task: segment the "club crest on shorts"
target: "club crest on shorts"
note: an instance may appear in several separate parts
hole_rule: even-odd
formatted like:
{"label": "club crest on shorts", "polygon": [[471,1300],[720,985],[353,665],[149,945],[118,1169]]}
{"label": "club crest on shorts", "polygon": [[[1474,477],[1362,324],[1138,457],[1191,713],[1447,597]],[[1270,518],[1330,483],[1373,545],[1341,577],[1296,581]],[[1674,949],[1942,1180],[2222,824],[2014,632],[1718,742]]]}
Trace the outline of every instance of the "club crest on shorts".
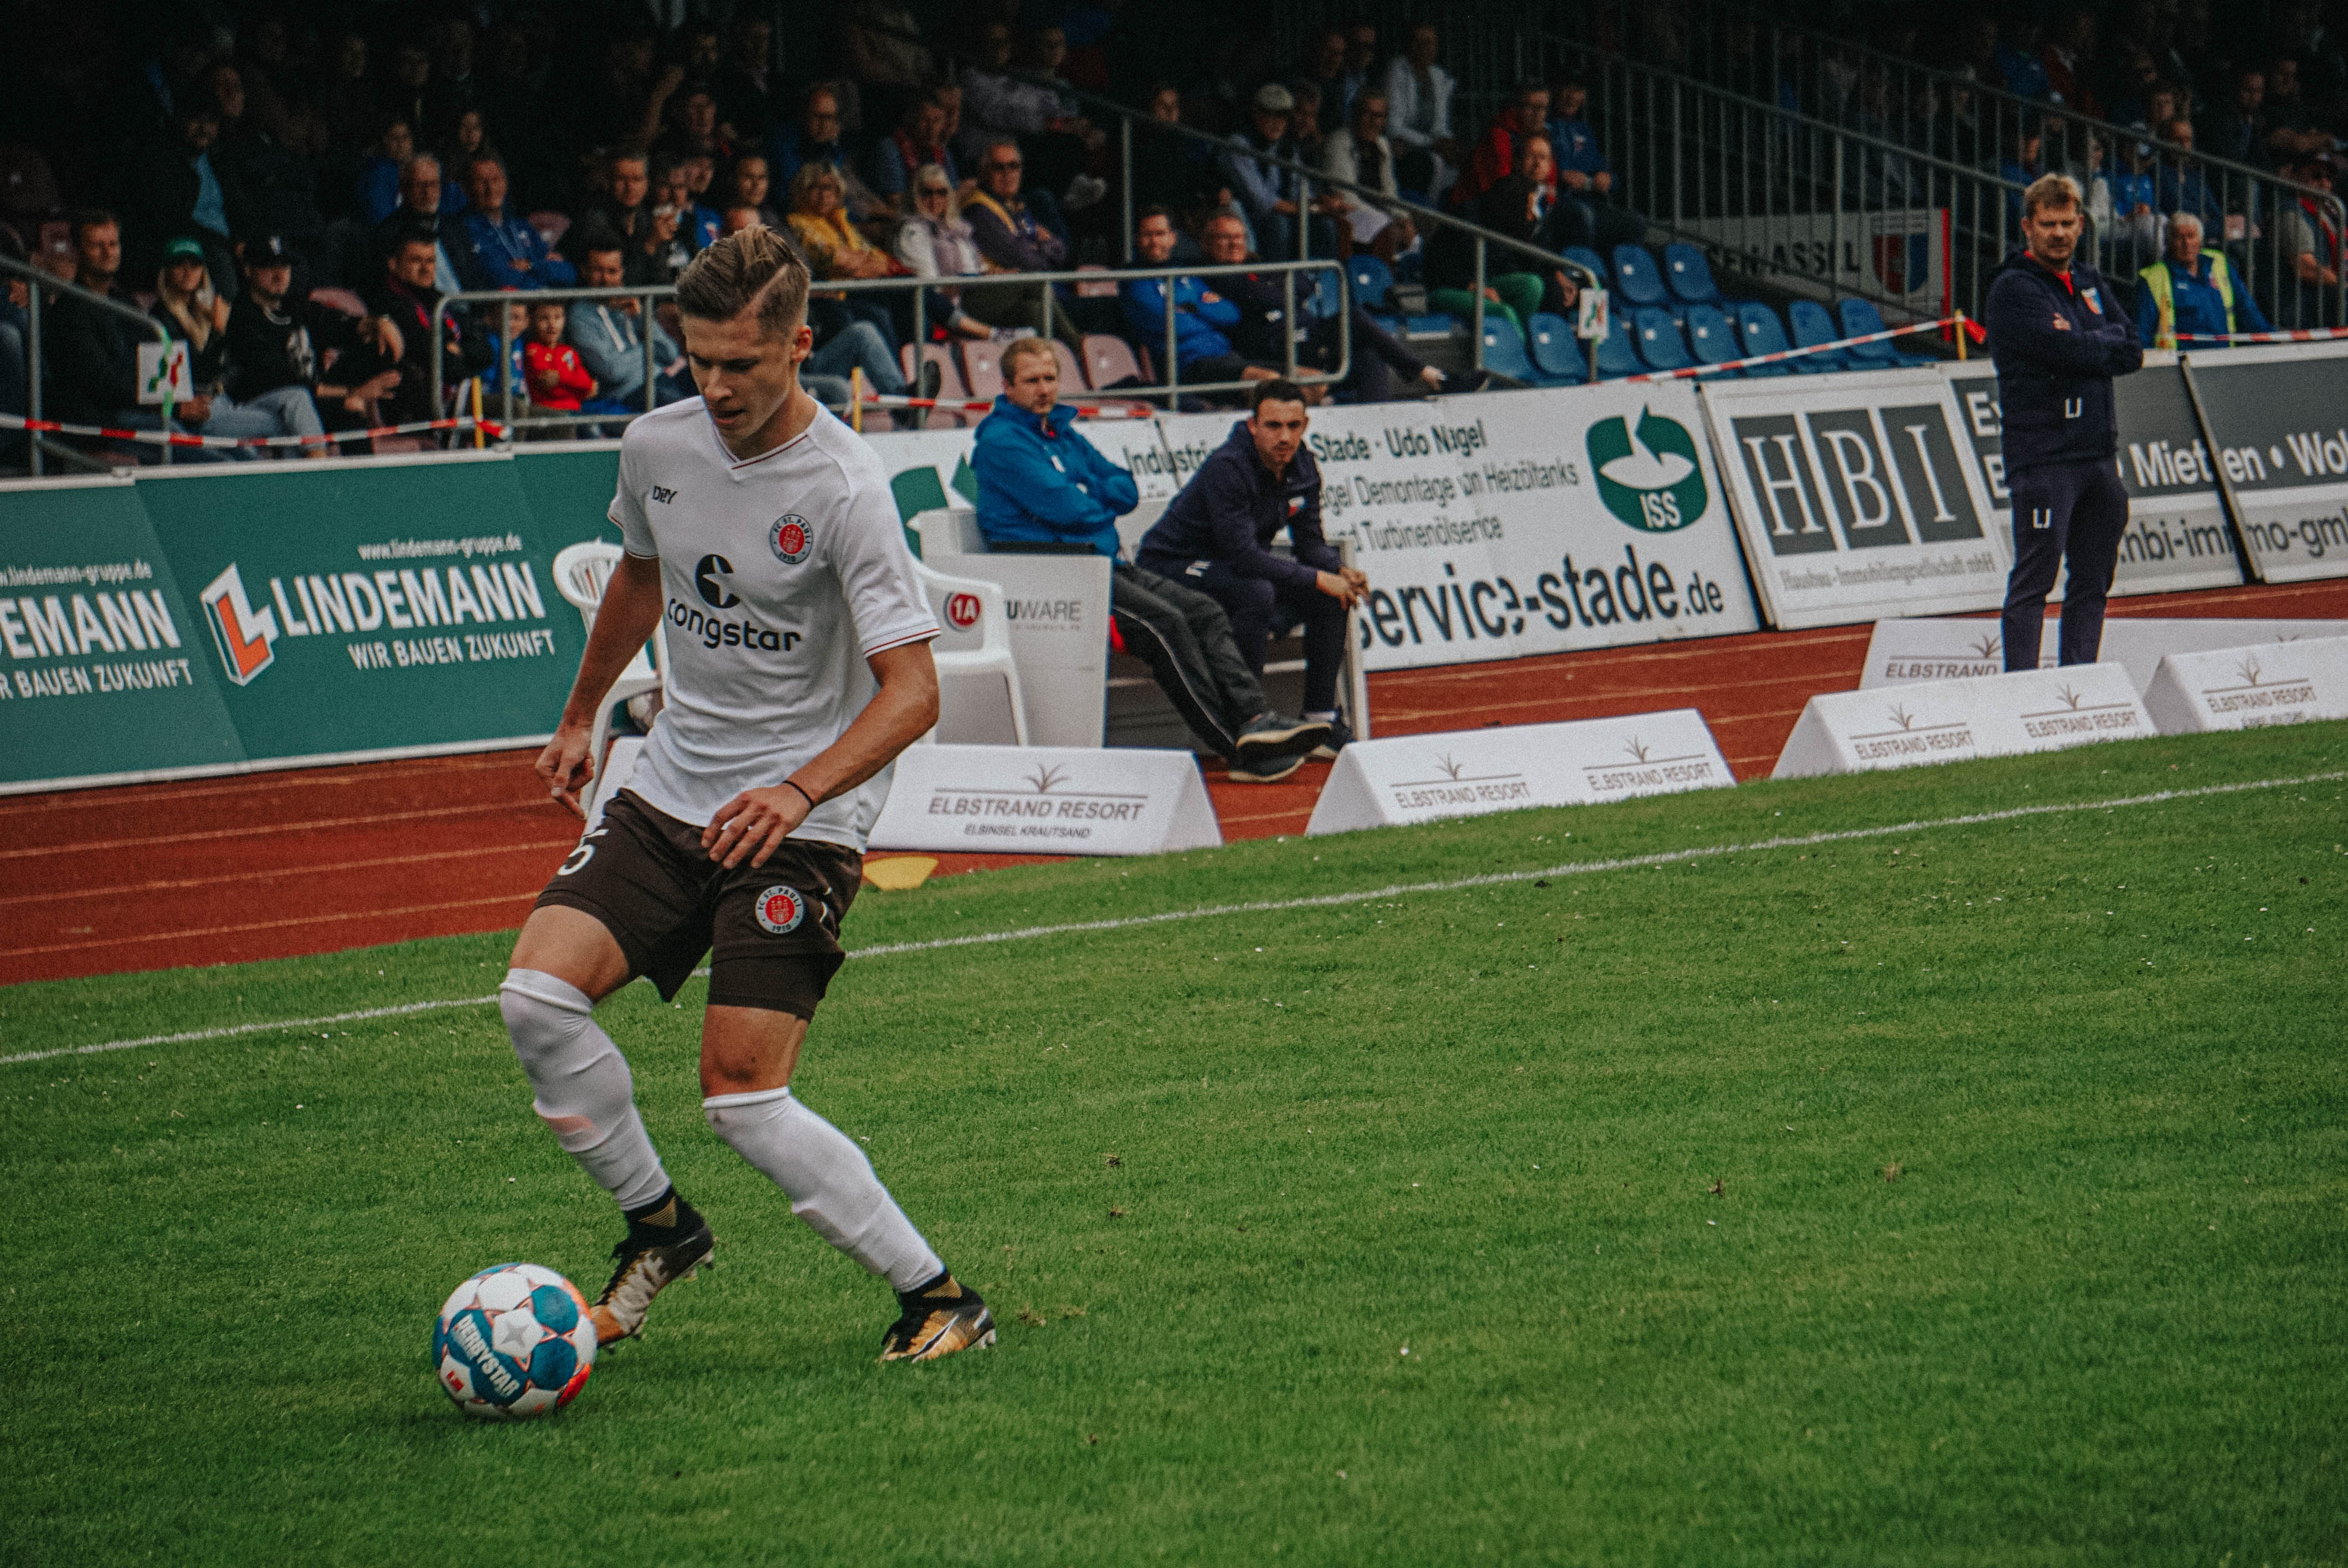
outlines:
{"label": "club crest on shorts", "polygon": [[788,885],[777,885],[763,891],[757,897],[755,907],[755,916],[761,927],[770,934],[778,936],[787,934],[798,927],[805,917],[807,903],[805,896]]}
{"label": "club crest on shorts", "polygon": [[786,514],[776,520],[769,529],[769,542],[773,554],[784,564],[796,565],[805,560],[811,550],[811,537],[805,519],[795,514]]}

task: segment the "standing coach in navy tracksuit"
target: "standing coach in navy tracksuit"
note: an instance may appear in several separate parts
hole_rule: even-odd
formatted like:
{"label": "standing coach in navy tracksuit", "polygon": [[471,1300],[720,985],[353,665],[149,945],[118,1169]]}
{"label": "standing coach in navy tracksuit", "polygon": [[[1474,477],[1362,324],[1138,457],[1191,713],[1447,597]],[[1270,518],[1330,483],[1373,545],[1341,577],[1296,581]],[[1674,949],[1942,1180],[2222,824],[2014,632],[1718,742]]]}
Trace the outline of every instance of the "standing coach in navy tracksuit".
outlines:
{"label": "standing coach in navy tracksuit", "polygon": [[2024,193],[2024,251],[1994,272],[1982,316],[1998,375],[2003,462],[2013,504],[2015,557],[2002,615],[2006,671],[2035,670],[2039,664],[2044,601],[2067,555],[2069,569],[2059,634],[2061,664],[2092,663],[2097,659],[2106,603],[2128,514],[2128,499],[2117,470],[2113,377],[2140,369],[2144,352],[2130,316],[2095,268],[2075,258],[2085,216],[2080,187],[2067,176],[2045,175]]}

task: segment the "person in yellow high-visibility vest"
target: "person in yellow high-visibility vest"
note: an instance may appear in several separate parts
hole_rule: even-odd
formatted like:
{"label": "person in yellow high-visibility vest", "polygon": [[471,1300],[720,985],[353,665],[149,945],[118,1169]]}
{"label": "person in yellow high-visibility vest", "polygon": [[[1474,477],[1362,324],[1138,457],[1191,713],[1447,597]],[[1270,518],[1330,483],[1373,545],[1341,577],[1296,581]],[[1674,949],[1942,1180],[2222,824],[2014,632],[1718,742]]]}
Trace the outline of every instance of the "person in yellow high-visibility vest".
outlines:
{"label": "person in yellow high-visibility vest", "polygon": [[2138,271],[2136,317],[2139,335],[2150,348],[2173,349],[2178,346],[2178,334],[2221,334],[2236,333],[2264,333],[2271,330],[2246,284],[2235,275],[2222,254],[2202,250],[2203,226],[2199,218],[2187,211],[2170,217],[2165,258]]}

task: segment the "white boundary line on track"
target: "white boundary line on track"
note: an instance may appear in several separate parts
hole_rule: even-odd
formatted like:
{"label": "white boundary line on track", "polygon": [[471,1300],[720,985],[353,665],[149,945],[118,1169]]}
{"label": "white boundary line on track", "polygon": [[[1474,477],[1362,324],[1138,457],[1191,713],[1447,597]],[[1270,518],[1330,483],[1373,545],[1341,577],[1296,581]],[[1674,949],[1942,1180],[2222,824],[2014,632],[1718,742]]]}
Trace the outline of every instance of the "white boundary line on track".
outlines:
{"label": "white boundary line on track", "polygon": [[[2173,790],[2090,802],[2036,804],[1937,819],[1782,836],[1737,844],[1709,845],[1439,881],[1389,885],[1376,889],[1214,906],[870,947],[850,951],[851,959],[1128,928],[1248,913],[1268,913],[1345,906],[1416,894],[1437,893],[1664,865],[1735,854],[1810,846],[1956,826],[1984,825],[2051,815],[2104,811],[2348,779],[2348,769],[2305,775]],[[495,993],[485,997],[428,1000],[302,1020],[252,1023],[0,1056],[2,1065],[160,1045],[221,1039],[497,1003]]]}

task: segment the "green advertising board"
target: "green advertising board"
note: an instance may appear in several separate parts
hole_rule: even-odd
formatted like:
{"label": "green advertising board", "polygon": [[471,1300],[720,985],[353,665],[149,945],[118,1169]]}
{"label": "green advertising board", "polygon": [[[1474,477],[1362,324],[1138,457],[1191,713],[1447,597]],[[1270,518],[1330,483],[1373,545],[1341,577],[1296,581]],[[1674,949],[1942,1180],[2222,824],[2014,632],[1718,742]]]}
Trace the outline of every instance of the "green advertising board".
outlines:
{"label": "green advertising board", "polygon": [[130,480],[102,478],[0,487],[0,785],[36,779],[71,784],[110,777],[233,769],[246,755],[222,702],[219,664]]}
{"label": "green advertising board", "polygon": [[[506,453],[355,463],[294,462],[149,471],[132,480],[36,484],[0,491],[0,538],[8,583],[0,641],[7,657],[0,791],[528,745],[551,733],[583,648],[583,622],[555,585],[553,558],[567,544],[612,535],[601,518],[611,490],[608,454],[535,469],[547,492],[542,510],[524,492],[525,467]],[[572,501],[600,485],[602,496],[587,512]]]}

